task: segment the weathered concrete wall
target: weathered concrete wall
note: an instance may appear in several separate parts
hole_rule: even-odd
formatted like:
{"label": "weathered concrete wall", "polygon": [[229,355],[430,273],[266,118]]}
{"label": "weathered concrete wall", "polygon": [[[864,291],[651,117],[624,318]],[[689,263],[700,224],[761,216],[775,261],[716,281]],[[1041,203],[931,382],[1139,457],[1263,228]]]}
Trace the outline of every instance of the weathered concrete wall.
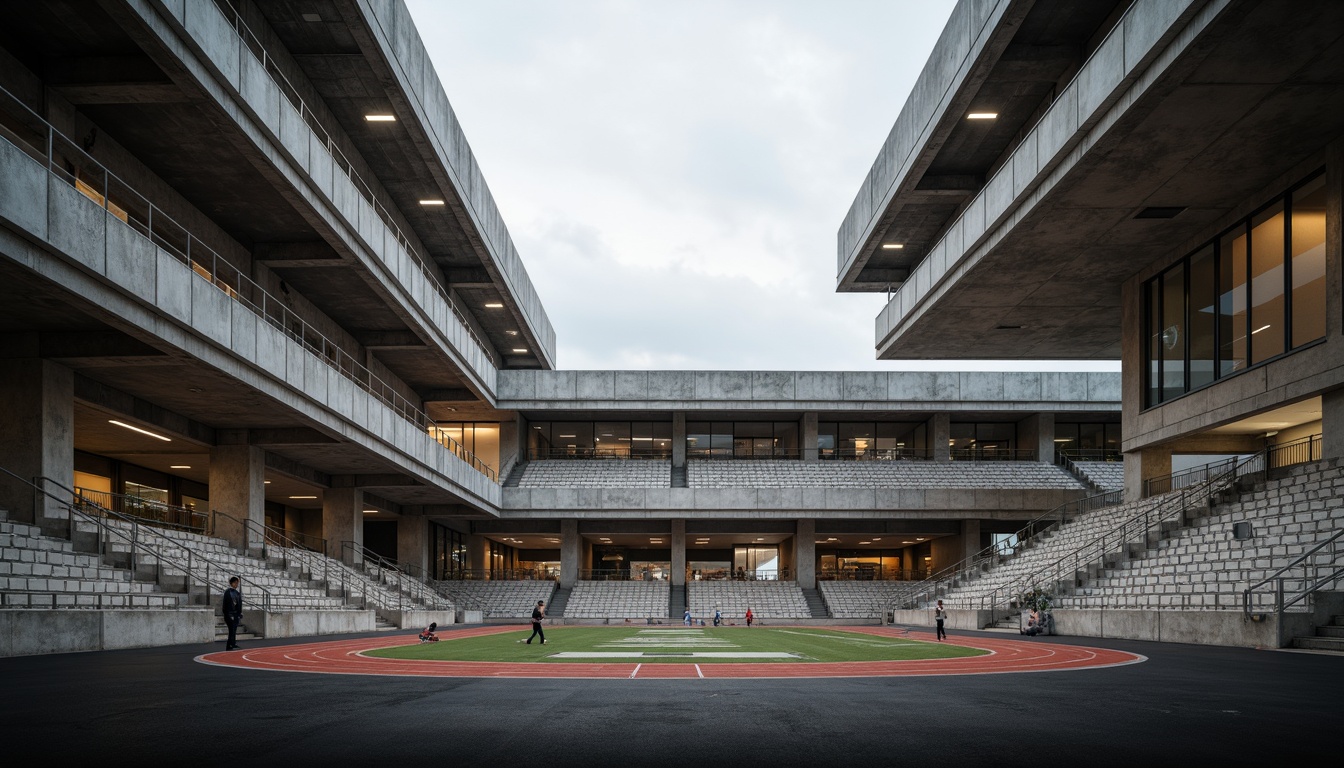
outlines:
{"label": "weathered concrete wall", "polygon": [[[991,611],[949,609],[944,629],[953,630],[976,630],[988,626],[991,622]],[[899,625],[931,628],[936,627],[932,609],[903,609],[893,611],[893,623]]]}
{"label": "weathered concrete wall", "polygon": [[404,611],[383,611],[385,618],[403,630],[422,630],[428,627],[431,622],[437,623],[441,628],[456,623],[456,613],[452,611],[424,611],[406,610]]}
{"label": "weathered concrete wall", "polygon": [[187,644],[213,643],[215,636],[215,616],[210,608],[169,610],[132,610],[38,609],[0,610],[0,657]]}
{"label": "weathered concrete wall", "polygon": [[[1065,609],[1052,611],[1058,635],[1247,647],[1279,647],[1279,626],[1275,617],[1270,616],[1261,621],[1250,621],[1241,611],[1213,611],[1167,610],[1162,611]],[[1287,635],[1308,633],[1314,622],[1311,614],[1288,614],[1284,630]]]}
{"label": "weathered concrete wall", "polygon": [[363,632],[370,632],[376,630],[376,616],[373,610],[337,610],[325,611],[319,610],[307,611],[297,610],[280,612],[244,611],[243,624],[268,639]]}
{"label": "weathered concrete wall", "polygon": [[1081,490],[929,489],[764,488],[505,488],[501,489],[502,517],[600,517],[659,518],[670,516],[686,518],[713,517],[731,512],[734,517],[769,518],[794,517],[886,518],[925,517],[932,511],[938,518],[957,517],[1027,520],[1087,493]]}
{"label": "weathered concrete wall", "polygon": [[505,370],[499,374],[499,408],[514,410],[585,410],[674,409],[693,412],[699,410],[833,410],[839,406],[847,410],[1005,411],[1026,413],[1044,411],[1117,411],[1121,397],[1119,373],[1019,372],[873,372],[705,371],[547,371]]}

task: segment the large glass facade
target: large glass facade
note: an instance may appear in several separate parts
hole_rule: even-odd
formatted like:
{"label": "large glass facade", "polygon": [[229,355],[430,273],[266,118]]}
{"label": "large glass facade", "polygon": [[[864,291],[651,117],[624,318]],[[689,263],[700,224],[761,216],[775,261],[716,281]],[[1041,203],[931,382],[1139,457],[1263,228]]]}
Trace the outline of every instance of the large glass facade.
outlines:
{"label": "large glass facade", "polygon": [[1156,405],[1322,338],[1325,334],[1325,178],[1320,171],[1146,283],[1141,294],[1144,299],[1146,406]]}
{"label": "large glass facade", "polygon": [[1055,447],[1058,452],[1085,460],[1095,458],[1119,458],[1122,439],[1121,423],[1103,423],[1093,422],[1063,423],[1057,422],[1055,426]]}
{"label": "large glass facade", "polygon": [[799,423],[794,421],[778,422],[739,421],[735,422],[687,422],[687,457],[692,458],[799,458]]}
{"label": "large glass facade", "polygon": [[464,534],[453,529],[430,522],[430,565],[432,577],[437,580],[462,579],[468,567],[468,555]]}
{"label": "large glass facade", "polygon": [[1034,456],[1022,455],[1017,451],[1016,430],[1016,423],[954,422],[950,423],[950,450],[952,459],[993,459],[1034,458]]}
{"label": "large glass facade", "polygon": [[927,426],[925,422],[820,422],[818,426],[818,454],[821,459],[863,459],[924,458],[928,456],[927,435]]}
{"label": "large glass facade", "polygon": [[500,428],[498,423],[490,422],[483,423],[471,422],[436,422],[434,428],[441,443],[445,437],[457,444],[490,467],[495,468],[499,466],[499,442]]}
{"label": "large glass facade", "polygon": [[630,421],[590,422],[535,422],[529,426],[528,450],[530,459],[574,458],[613,458],[617,459],[670,458],[672,453],[672,422]]}

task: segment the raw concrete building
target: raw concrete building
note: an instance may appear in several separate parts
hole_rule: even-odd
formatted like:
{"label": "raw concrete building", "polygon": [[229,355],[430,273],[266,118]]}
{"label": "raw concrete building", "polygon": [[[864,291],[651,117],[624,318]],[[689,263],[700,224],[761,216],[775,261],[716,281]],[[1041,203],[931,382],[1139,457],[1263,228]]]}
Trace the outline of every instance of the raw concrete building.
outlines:
{"label": "raw concrete building", "polygon": [[[198,640],[214,631],[206,602],[230,569],[257,585],[247,624],[269,636],[369,629],[376,623],[501,617],[577,588],[583,618],[647,616],[650,598],[674,616],[730,583],[783,582],[777,616],[875,617],[928,578],[1010,553],[1054,511],[1142,498],[1179,485],[1180,461],[1210,461],[1306,436],[1307,462],[1343,455],[1339,227],[1340,19],[1328,3],[1310,20],[1291,3],[960,3],[840,231],[839,289],[895,292],[876,324],[879,357],[1123,358],[1124,374],[556,370],[555,335],[406,8],[400,2],[60,1],[7,7],[0,43],[0,508],[6,509],[3,605],[8,634],[0,653],[34,652],[59,620],[100,622],[103,646]],[[663,582],[626,600],[596,583],[630,580]],[[131,612],[158,636],[114,626]],[[985,624],[979,605],[968,605],[965,621]]]}

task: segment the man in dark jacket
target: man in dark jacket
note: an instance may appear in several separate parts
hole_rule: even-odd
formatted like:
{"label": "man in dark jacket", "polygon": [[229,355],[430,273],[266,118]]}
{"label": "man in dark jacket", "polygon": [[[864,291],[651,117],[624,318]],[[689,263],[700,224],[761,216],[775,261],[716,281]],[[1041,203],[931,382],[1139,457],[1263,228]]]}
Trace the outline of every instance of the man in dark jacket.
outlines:
{"label": "man in dark jacket", "polygon": [[236,635],[242,616],[242,597],[239,589],[240,579],[236,576],[229,579],[229,587],[223,594],[223,600],[222,607],[223,617],[228,629],[228,635],[226,650],[233,650],[237,649]]}

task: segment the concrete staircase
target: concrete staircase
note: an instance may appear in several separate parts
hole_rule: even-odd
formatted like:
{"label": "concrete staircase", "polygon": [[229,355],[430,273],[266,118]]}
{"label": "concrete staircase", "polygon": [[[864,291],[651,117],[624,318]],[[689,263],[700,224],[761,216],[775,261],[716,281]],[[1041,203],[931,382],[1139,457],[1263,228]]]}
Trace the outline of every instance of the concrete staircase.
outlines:
{"label": "concrete staircase", "polygon": [[572,590],[572,588],[566,587],[558,587],[552,594],[546,613],[548,618],[556,619],[564,617]]}
{"label": "concrete staircase", "polygon": [[1296,637],[1292,639],[1291,646],[1298,649],[1324,651],[1330,651],[1344,653],[1344,615],[1334,615],[1329,623],[1316,627],[1315,635]]}
{"label": "concrete staircase", "polygon": [[671,585],[669,593],[669,607],[668,616],[678,620],[682,619],[687,603],[685,585]]}
{"label": "concrete staircase", "polygon": [[521,480],[524,475],[527,465],[527,461],[519,461],[513,467],[503,483],[503,487],[518,487]]}
{"label": "concrete staircase", "polygon": [[830,614],[825,602],[818,590],[815,588],[810,589],[802,589],[803,596],[810,612],[811,618],[830,618]]}
{"label": "concrete staircase", "polygon": [[687,467],[683,466],[674,466],[671,468],[670,487],[677,488],[684,488],[688,487]]}
{"label": "concrete staircase", "polygon": [[[227,642],[228,634],[227,626],[223,619],[222,615],[217,614],[215,617],[215,640],[218,642]],[[251,631],[244,623],[240,623],[234,639],[238,641],[261,639],[262,635],[260,633]]]}

